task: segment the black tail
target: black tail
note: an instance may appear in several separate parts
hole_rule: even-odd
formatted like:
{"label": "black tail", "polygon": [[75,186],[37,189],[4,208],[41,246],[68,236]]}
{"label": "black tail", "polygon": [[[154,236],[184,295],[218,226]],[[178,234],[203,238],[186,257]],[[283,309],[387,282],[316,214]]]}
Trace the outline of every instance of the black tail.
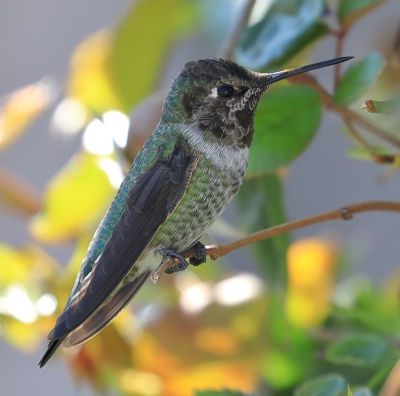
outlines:
{"label": "black tail", "polygon": [[47,351],[45,353],[41,359],[38,365],[38,368],[41,369],[47,362],[61,345],[64,339],[64,338],[58,340],[52,341],[49,342]]}

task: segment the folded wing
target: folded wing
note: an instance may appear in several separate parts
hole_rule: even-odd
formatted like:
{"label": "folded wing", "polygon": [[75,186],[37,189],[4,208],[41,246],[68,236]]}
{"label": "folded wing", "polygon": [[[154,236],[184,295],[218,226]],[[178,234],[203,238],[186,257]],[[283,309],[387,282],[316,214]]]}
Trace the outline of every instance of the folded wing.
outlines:
{"label": "folded wing", "polygon": [[[109,322],[112,318],[129,300],[128,295],[137,292],[134,286],[131,292],[123,288],[119,293],[112,297],[117,287],[132,269],[134,265],[153,238],[159,228],[173,211],[183,197],[197,161],[196,156],[186,151],[184,147],[177,145],[167,159],[158,159],[152,168],[137,179],[126,200],[126,206],[120,219],[114,228],[112,235],[90,274],[86,277],[79,292],[72,298],[69,305],[58,318],[55,326],[48,336],[48,340],[56,340],[65,337],[84,323],[109,299],[107,306],[110,311],[110,315],[105,315],[106,308],[97,316],[93,317],[94,327],[100,329]],[[76,341],[71,341],[71,345],[84,341],[84,337],[79,336]]]}

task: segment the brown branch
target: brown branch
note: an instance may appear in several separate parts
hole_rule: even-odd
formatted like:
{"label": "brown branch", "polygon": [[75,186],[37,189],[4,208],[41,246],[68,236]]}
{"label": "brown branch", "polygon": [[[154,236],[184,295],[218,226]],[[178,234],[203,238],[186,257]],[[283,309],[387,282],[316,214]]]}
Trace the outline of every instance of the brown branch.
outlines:
{"label": "brown branch", "polygon": [[379,396],[398,396],[400,393],[400,361],[397,361],[390,373],[386,379],[384,385],[383,384],[380,394],[379,392]]}
{"label": "brown branch", "polygon": [[[352,219],[354,214],[369,211],[383,211],[400,212],[400,202],[382,201],[370,201],[350,205],[342,208],[287,223],[257,232],[231,242],[223,244],[206,246],[207,255],[213,260],[225,255],[239,248],[288,232],[308,226],[330,220],[341,219],[348,220]],[[176,263],[174,259],[165,258],[158,268],[154,271],[151,278],[155,284],[165,270]],[[180,254],[185,258],[196,257],[196,253],[192,248]]]}
{"label": "brown branch", "polygon": [[30,217],[40,211],[42,203],[40,195],[34,187],[24,180],[4,167],[0,167],[0,201],[11,207],[16,212],[19,214]]}
{"label": "brown branch", "polygon": [[233,27],[230,33],[223,42],[219,51],[218,56],[219,57],[227,59],[231,59],[234,48],[243,29],[246,25],[249,18],[251,12],[255,3],[255,0],[247,0],[240,11],[240,14],[235,25]]}

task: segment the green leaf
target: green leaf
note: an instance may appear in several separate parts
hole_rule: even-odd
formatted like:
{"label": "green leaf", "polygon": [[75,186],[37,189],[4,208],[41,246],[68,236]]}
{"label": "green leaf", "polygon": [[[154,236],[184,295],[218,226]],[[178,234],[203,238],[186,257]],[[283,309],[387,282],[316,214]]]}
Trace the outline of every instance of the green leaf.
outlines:
{"label": "green leaf", "polygon": [[164,59],[168,56],[171,42],[182,29],[192,23],[194,14],[188,4],[184,8],[182,0],[143,0],[135,1],[133,7],[117,30],[109,66],[116,87],[127,109],[130,110],[140,99],[145,97],[154,87],[157,81],[157,77],[162,70]]}
{"label": "green leaf", "polygon": [[392,157],[394,158],[394,154],[389,151],[386,147],[382,146],[373,146],[369,147],[356,147],[352,149],[347,152],[348,156],[360,160],[365,160],[372,161],[379,157],[385,158]]}
{"label": "green leaf", "polygon": [[342,376],[334,374],[329,374],[324,376],[323,376],[310,380],[306,382],[297,389],[294,394],[296,396],[335,396],[346,389],[347,385],[345,380]]}
{"label": "green leaf", "polygon": [[[247,234],[254,232],[284,223],[286,219],[283,206],[283,196],[280,178],[275,174],[264,174],[263,176],[246,179],[238,193],[237,204],[237,210],[239,221]],[[255,243],[249,247],[254,254],[260,267],[271,282],[277,285],[285,285],[287,276],[286,254],[290,241],[288,234],[284,234]]]}
{"label": "green leaf", "polygon": [[354,396],[349,386],[348,387],[347,392],[347,396]]}
{"label": "green leaf", "polygon": [[225,390],[219,391],[207,390],[205,391],[196,391],[195,396],[246,396],[246,395],[242,393],[237,391]]}
{"label": "green leaf", "polygon": [[342,78],[334,96],[334,100],[335,104],[343,106],[347,105],[355,101],[364,91],[375,83],[379,73],[385,64],[385,61],[381,54],[372,52],[365,57],[364,60],[350,66]]}
{"label": "green leaf", "polygon": [[234,55],[239,63],[253,70],[268,69],[273,69],[282,65],[312,42],[326,34],[328,30],[326,26],[319,20],[324,11],[324,4],[323,0],[281,0],[273,2],[271,6],[267,8],[264,15],[261,20],[244,30],[241,35]]}
{"label": "green leaf", "polygon": [[[268,351],[262,361],[261,369],[264,377],[267,382],[272,388],[281,389],[290,388],[296,385],[308,375],[313,362],[309,357],[312,353],[313,346],[309,345],[300,345],[294,334],[287,335],[288,339],[280,340],[282,332],[287,332],[287,319],[281,317],[285,314],[282,309],[282,305],[278,298],[269,294],[269,302],[271,311],[268,316],[268,322],[271,333],[271,341],[278,345],[276,348],[269,347]],[[291,342],[291,349],[282,347],[282,343],[284,343],[290,338]],[[281,334],[276,335],[279,331]]]}
{"label": "green leaf", "polygon": [[326,354],[326,359],[332,363],[341,364],[347,364],[355,366],[368,366],[373,365],[390,352],[390,348],[387,342],[378,336],[361,334],[363,335],[352,335],[346,336],[328,346]]}
{"label": "green leaf", "polygon": [[367,111],[371,113],[388,115],[389,113],[400,110],[400,96],[395,98],[383,101],[370,100],[364,101],[362,108],[367,110]]}
{"label": "green leaf", "polygon": [[311,88],[304,85],[292,85],[290,86],[280,86],[267,93],[259,105],[255,120],[255,132],[249,158],[249,163],[247,172],[248,176],[263,171],[269,171],[288,164],[304,150],[310,142],[317,131],[322,112],[322,107],[317,93]]}
{"label": "green leaf", "polygon": [[341,0],[339,6],[338,13],[338,17],[343,29],[347,29],[355,22],[360,18],[377,7],[381,5],[386,0],[359,0],[355,1],[347,0]]}

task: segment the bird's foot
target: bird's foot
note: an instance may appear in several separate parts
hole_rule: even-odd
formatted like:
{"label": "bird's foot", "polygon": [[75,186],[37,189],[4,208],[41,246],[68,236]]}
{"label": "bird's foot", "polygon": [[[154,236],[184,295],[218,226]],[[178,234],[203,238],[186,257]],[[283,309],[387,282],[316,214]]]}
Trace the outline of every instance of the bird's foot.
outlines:
{"label": "bird's foot", "polygon": [[165,273],[170,274],[181,271],[185,270],[188,266],[189,265],[188,263],[183,256],[170,249],[160,249],[160,253],[161,253],[163,257],[163,261],[167,258],[169,258],[175,262],[175,264],[169,267],[165,270]]}
{"label": "bird's foot", "polygon": [[204,245],[200,242],[197,242],[190,248],[196,251],[196,257],[192,257],[189,259],[189,263],[194,266],[197,266],[201,264],[206,262],[206,249]]}

